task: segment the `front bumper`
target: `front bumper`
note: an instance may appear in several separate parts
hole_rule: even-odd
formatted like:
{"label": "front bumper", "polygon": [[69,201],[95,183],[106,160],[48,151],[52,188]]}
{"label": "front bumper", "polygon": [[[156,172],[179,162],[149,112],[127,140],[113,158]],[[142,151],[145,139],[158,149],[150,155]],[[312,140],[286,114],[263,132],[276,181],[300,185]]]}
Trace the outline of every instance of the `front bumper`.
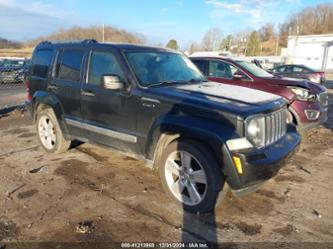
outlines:
{"label": "front bumper", "polygon": [[[238,174],[235,170],[233,177],[227,177],[227,181],[230,187],[234,190],[248,189],[252,186],[257,185],[271,178],[277,174],[281,167],[285,165],[289,157],[294,154],[301,140],[300,135],[293,129],[289,130],[285,136],[275,143],[263,149],[250,150],[239,152],[232,152],[231,157],[235,156],[240,158],[242,166],[243,172],[242,174]],[[235,166],[234,162],[232,161],[233,165]]]}
{"label": "front bumper", "polygon": [[[313,102],[309,102],[295,101],[288,109],[293,115],[296,120],[297,124],[297,130],[302,131],[309,129],[314,128],[326,122],[328,117],[328,106],[323,106],[319,101]],[[320,113],[317,119],[313,120],[309,120],[306,114],[305,110],[312,110],[317,111]]]}

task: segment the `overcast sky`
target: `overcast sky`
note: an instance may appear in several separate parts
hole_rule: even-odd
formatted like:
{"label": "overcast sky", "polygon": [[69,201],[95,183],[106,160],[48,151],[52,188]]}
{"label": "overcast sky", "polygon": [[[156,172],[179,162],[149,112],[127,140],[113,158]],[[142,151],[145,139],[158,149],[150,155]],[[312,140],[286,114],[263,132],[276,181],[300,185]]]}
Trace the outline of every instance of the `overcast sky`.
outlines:
{"label": "overcast sky", "polygon": [[272,22],[278,24],[282,22],[292,13],[306,7],[329,1],[313,0],[137,0],[102,0],[98,1],[78,0],[52,0],[38,1],[16,0],[0,0],[0,37],[22,41],[51,33],[61,28],[67,28],[72,26],[109,25],[134,32],[142,33],[150,43],[166,43],[169,38],[176,38],[182,46],[186,46],[190,41],[200,41],[204,33],[210,28],[220,28],[225,35],[235,32],[260,27],[263,23]]}

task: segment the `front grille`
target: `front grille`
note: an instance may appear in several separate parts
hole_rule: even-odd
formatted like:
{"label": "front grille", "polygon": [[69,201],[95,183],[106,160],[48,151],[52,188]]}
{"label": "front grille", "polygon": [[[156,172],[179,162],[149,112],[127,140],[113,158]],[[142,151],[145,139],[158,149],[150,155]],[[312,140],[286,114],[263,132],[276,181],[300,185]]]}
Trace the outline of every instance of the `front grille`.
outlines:
{"label": "front grille", "polygon": [[327,105],[328,107],[328,96],[327,92],[323,92],[323,93],[318,94],[318,99],[321,105],[326,107]]}
{"label": "front grille", "polygon": [[284,136],[286,134],[287,130],[287,111],[285,107],[280,110],[272,113],[265,116],[265,146],[267,146],[274,143]]}

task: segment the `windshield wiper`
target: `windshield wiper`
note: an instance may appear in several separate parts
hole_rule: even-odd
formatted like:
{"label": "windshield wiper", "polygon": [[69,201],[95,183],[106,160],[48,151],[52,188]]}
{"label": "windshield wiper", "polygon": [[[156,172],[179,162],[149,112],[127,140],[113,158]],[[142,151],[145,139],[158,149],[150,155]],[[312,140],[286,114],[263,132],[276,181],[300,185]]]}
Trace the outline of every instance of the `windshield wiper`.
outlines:
{"label": "windshield wiper", "polygon": [[208,80],[207,79],[203,79],[193,78],[194,79],[186,80],[170,81],[164,81],[153,84],[148,87],[156,87],[164,85],[179,84],[190,84],[197,83],[208,82]]}
{"label": "windshield wiper", "polygon": [[176,84],[179,82],[175,81],[161,81],[163,82],[159,82],[154,84],[149,85],[149,87],[156,87],[164,85]]}

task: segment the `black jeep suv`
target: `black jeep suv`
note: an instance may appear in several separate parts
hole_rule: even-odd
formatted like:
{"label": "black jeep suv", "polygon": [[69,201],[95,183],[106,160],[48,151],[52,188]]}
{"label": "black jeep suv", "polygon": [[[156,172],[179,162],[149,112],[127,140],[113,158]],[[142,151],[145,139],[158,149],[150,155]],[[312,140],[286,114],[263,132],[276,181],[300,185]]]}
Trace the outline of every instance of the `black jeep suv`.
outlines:
{"label": "black jeep suv", "polygon": [[278,96],[256,90],[207,81],[188,58],[177,52],[161,48],[124,44],[102,44],[92,40],[86,40],[81,42],[65,43],[42,42],[35,48],[27,77],[27,83],[29,95],[28,105],[36,125],[39,140],[46,151],[52,153],[64,152],[70,147],[71,141],[76,140],[110,146],[139,158],[145,159],[148,165],[158,168],[164,188],[173,200],[189,212],[206,212],[212,210],[223,187],[226,182],[236,194],[250,191],[275,175],[285,160],[298,146],[300,138],[293,126],[286,123],[286,102]]}

